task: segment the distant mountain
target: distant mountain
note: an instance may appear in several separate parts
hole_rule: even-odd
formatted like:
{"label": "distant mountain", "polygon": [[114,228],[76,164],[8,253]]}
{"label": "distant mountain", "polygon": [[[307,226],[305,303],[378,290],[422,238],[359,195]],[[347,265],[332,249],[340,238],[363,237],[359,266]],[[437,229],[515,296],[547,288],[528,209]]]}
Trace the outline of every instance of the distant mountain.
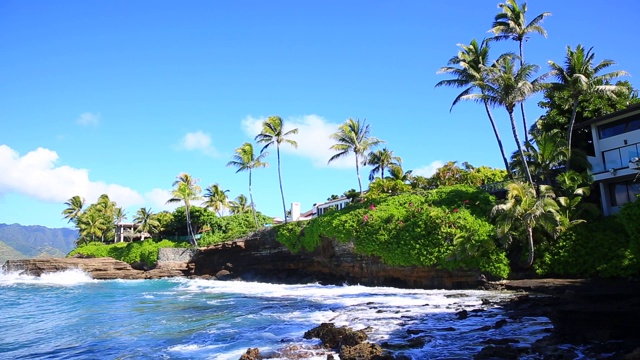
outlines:
{"label": "distant mountain", "polygon": [[9,260],[24,259],[28,257],[17,251],[3,242],[0,241],[0,264],[3,264],[7,261],[5,260]]}
{"label": "distant mountain", "polygon": [[[35,257],[63,257],[75,248],[75,242],[79,236],[76,230],[64,228],[51,229],[43,226],[24,226],[17,224],[0,224],[0,242],[16,251],[12,256]],[[8,255],[11,250],[7,250]],[[5,259],[0,263],[4,263]]]}

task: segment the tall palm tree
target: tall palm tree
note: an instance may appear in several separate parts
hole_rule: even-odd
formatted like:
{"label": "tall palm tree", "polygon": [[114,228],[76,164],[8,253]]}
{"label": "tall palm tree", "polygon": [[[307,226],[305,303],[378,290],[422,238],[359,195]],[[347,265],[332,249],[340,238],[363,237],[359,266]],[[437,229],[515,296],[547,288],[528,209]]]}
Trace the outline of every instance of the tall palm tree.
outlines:
{"label": "tall palm tree", "polygon": [[190,219],[191,201],[200,199],[201,188],[197,184],[198,179],[195,179],[186,173],[181,173],[173,183],[174,188],[172,191],[172,198],[167,201],[167,203],[183,202],[185,206],[185,210],[187,222],[187,231],[192,245],[197,246],[197,243]]}
{"label": "tall palm tree", "polygon": [[[625,91],[624,86],[612,85],[608,82],[617,77],[629,75],[626,71],[615,71],[603,74],[598,74],[603,70],[615,64],[613,60],[604,60],[594,66],[594,61],[595,53],[592,52],[593,47],[586,51],[582,45],[577,45],[575,51],[568,45],[564,67],[559,65],[552,61],[547,61],[551,68],[550,74],[558,80],[551,83],[551,87],[557,90],[569,92],[572,102],[572,111],[567,132],[567,142],[569,149],[569,155],[571,155],[572,138],[573,130],[579,103],[581,96],[591,93],[599,93],[611,98],[616,98],[615,92],[620,91]],[[570,171],[570,156],[567,160],[566,171]]]}
{"label": "tall palm tree", "polygon": [[256,229],[259,227],[258,224],[254,200],[252,194],[252,170],[258,168],[267,167],[268,163],[263,161],[268,154],[268,152],[264,152],[256,157],[254,153],[253,144],[246,142],[235,150],[235,155],[232,156],[232,160],[227,163],[227,166],[232,166],[237,168],[236,173],[243,171],[248,171],[249,175],[249,190],[251,206],[253,213]]}
{"label": "tall palm tree", "polygon": [[339,126],[338,131],[329,137],[337,142],[329,148],[338,152],[329,159],[328,163],[340,158],[344,157],[353,151],[355,158],[356,169],[360,193],[363,193],[359,167],[360,163],[365,163],[361,159],[368,150],[384,142],[384,141],[370,136],[370,128],[366,121],[354,120],[350,118],[344,123]]}
{"label": "tall palm tree", "polygon": [[138,225],[137,231],[143,234],[141,240],[144,240],[144,233],[153,234],[155,233],[160,225],[156,219],[152,210],[145,207],[143,207],[136,212],[136,216],[133,220],[134,224]]}
{"label": "tall palm tree", "polygon": [[[491,66],[489,80],[482,85],[483,92],[479,94],[476,93],[463,95],[461,99],[474,99],[478,101],[486,101],[491,105],[504,106],[509,115],[514,138],[522,159],[526,159],[523,147],[519,137],[513,113],[516,106],[535,93],[541,91],[545,85],[543,82],[545,75],[539,77],[533,80],[529,80],[538,69],[538,65],[526,64],[517,69],[513,61],[514,55],[511,56],[504,56],[497,60],[495,64]],[[533,186],[534,184],[528,165],[526,161],[523,163],[528,182]]]}
{"label": "tall palm tree", "polygon": [[104,242],[104,233],[109,225],[104,216],[96,207],[92,207],[84,212],[78,219],[78,226],[80,237],[86,241],[90,240],[92,242],[96,241],[96,237],[102,238]]}
{"label": "tall palm tree", "polygon": [[375,176],[379,171],[382,179],[384,179],[384,175],[385,169],[389,169],[393,166],[400,166],[402,162],[401,158],[393,155],[393,150],[388,150],[386,147],[380,150],[373,151],[368,154],[368,158],[366,164],[374,167],[370,172],[369,176],[369,180],[372,181],[374,180]]}
{"label": "tall palm tree", "polygon": [[407,170],[405,173],[403,169],[400,165],[391,165],[389,168],[389,173],[391,178],[395,180],[399,180],[403,182],[403,183],[407,183],[411,181],[413,178],[412,171],[414,170]]}
{"label": "tall palm tree", "polygon": [[76,224],[80,215],[82,214],[85,201],[81,196],[75,195],[63,204],[68,207],[62,211],[63,218],[68,219],[68,222],[72,222]]}
{"label": "tall palm tree", "polygon": [[[450,111],[466,95],[471,93],[476,90],[482,92],[482,84],[486,82],[488,78],[489,54],[489,46],[487,41],[483,41],[480,45],[474,38],[469,45],[457,44],[461,49],[456,56],[452,57],[448,62],[448,66],[440,68],[437,73],[440,74],[451,74],[455,78],[439,81],[435,87],[446,86],[465,88],[453,101]],[[497,142],[507,172],[510,173],[509,163],[506,156],[499,132],[492,114],[488,101],[484,100],[483,103]]]}
{"label": "tall palm tree", "polygon": [[241,214],[249,211],[251,209],[248,205],[248,201],[245,195],[241,194],[235,198],[236,199],[229,202],[229,206],[231,214]]}
{"label": "tall palm tree", "polygon": [[208,208],[209,208],[217,213],[219,217],[221,217],[224,209],[228,207],[228,198],[226,193],[230,190],[222,190],[219,184],[216,183],[211,185],[205,189],[205,196],[204,194],[205,201],[203,205]]}
{"label": "tall palm tree", "polygon": [[540,225],[549,232],[553,232],[557,227],[557,205],[554,199],[555,195],[551,187],[547,185],[540,185],[538,195],[533,186],[529,184],[518,182],[514,182],[507,185],[507,198],[504,203],[496,205],[492,210],[492,215],[496,217],[496,229],[499,237],[507,238],[511,241],[514,231],[519,230],[519,226],[522,226],[527,238],[528,250],[528,258],[524,266],[528,268],[533,264],[534,258],[534,240],[533,231],[536,226]]}
{"label": "tall palm tree", "polygon": [[[527,24],[525,17],[527,10],[527,4],[524,2],[519,6],[515,0],[507,0],[506,3],[501,3],[497,6],[503,10],[496,15],[491,30],[495,35],[491,40],[506,40],[510,39],[518,42],[520,61],[520,67],[524,66],[523,42],[528,40],[530,34],[535,33],[542,35],[546,38],[547,36],[546,30],[540,25],[544,18],[552,14],[549,12],[545,12],[537,16]],[[524,108],[524,104],[520,103],[525,136],[525,142],[528,142],[528,130]]]}
{"label": "tall palm tree", "polygon": [[283,142],[297,148],[297,142],[286,137],[299,133],[297,128],[284,132],[282,120],[279,116],[271,116],[262,123],[262,132],[256,136],[255,140],[260,144],[265,144],[261,150],[261,154],[270,146],[275,144],[277,150],[278,170],[278,175],[281,195],[284,214],[285,224],[287,221],[287,212],[283,190],[281,174],[280,146]]}
{"label": "tall palm tree", "polygon": [[[555,177],[558,171],[564,164],[568,156],[568,148],[562,132],[557,128],[549,132],[534,132],[532,135],[532,142],[524,144],[525,150],[526,162],[536,183],[542,183],[549,184]],[[512,156],[512,167],[515,175],[523,178],[526,174],[520,153],[517,150]]]}

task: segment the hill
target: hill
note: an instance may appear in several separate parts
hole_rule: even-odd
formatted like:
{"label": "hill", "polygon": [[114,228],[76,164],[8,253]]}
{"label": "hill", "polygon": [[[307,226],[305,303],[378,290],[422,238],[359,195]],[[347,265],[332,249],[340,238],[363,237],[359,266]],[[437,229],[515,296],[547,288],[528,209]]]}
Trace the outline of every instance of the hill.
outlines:
{"label": "hill", "polygon": [[24,259],[28,257],[17,251],[3,242],[1,240],[0,243],[0,264],[4,264],[7,260],[13,260]]}
{"label": "hill", "polygon": [[25,226],[17,224],[0,224],[0,242],[15,251],[14,253],[4,247],[1,248],[2,260],[4,263],[4,254],[13,256],[32,257],[63,257],[73,249],[75,248],[75,244],[78,234],[76,230],[64,228],[51,229],[43,226]]}

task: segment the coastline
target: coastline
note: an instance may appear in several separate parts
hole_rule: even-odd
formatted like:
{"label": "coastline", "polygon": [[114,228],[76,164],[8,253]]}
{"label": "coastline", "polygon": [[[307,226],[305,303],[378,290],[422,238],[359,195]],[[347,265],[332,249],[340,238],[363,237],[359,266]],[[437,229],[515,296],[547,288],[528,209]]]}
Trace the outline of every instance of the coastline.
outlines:
{"label": "coastline", "polygon": [[[478,288],[496,291],[512,291],[520,294],[510,301],[498,305],[505,309],[511,319],[544,315],[552,321],[554,328],[550,334],[527,351],[528,354],[539,354],[560,359],[574,359],[575,350],[557,347],[564,344],[572,344],[580,348],[588,358],[596,358],[609,353],[611,358],[640,359],[640,280],[568,279],[524,279],[480,282]],[[222,276],[196,276],[188,263],[176,261],[159,263],[157,268],[149,270],[137,269],[126,263],[110,258],[49,259],[8,260],[1,268],[5,271],[26,271],[29,275],[38,276],[44,273],[79,268],[88,273],[95,279],[155,279],[173,277],[216,279],[221,280],[238,278]],[[495,339],[474,358],[518,358],[525,351],[510,339]],[[261,281],[270,282],[264,276]],[[282,279],[273,278],[275,283]]]}

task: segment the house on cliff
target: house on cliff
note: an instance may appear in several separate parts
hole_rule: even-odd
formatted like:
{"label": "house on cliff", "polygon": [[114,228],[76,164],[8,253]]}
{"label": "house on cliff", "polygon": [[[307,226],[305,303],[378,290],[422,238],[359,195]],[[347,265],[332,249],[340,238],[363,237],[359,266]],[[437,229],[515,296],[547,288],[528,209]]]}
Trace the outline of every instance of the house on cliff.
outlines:
{"label": "house on cliff", "polygon": [[635,201],[640,191],[640,103],[602,117],[590,120],[579,125],[579,127],[590,127],[593,144],[593,154],[587,158],[592,166],[591,172],[600,192],[601,208],[605,216],[615,214],[625,203]]}

